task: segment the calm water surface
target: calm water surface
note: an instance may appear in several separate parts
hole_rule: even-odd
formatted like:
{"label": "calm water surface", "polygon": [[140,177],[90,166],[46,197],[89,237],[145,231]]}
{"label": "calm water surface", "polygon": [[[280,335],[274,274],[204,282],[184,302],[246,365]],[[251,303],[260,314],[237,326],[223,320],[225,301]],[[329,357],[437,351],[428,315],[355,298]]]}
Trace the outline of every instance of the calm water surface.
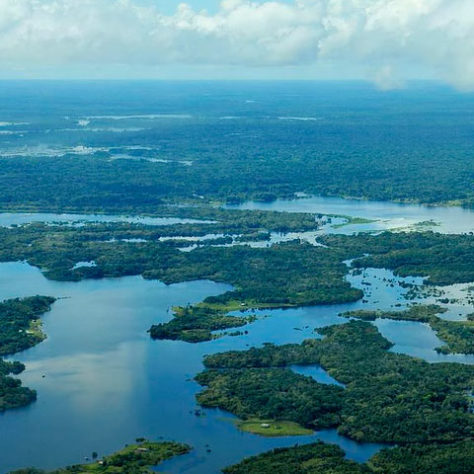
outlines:
{"label": "calm water surface", "polygon": [[13,225],[19,225],[37,222],[70,224],[76,226],[84,225],[84,223],[90,223],[99,222],[103,223],[120,222],[125,222],[135,224],[150,225],[155,226],[180,224],[185,223],[213,223],[214,221],[199,220],[193,219],[186,219],[171,217],[126,216],[97,214],[71,214],[65,213],[61,214],[49,213],[0,213],[0,227],[9,227]]}
{"label": "calm water surface", "polygon": [[[220,468],[248,456],[274,447],[309,442],[317,438],[340,444],[351,458],[364,461],[381,447],[374,444],[359,444],[341,437],[333,430],[327,430],[310,437],[267,439],[239,432],[230,421],[231,416],[218,410],[204,410],[205,416],[198,417],[192,412],[196,405],[194,397],[199,388],[191,379],[202,367],[202,359],[205,354],[231,349],[241,349],[266,342],[298,342],[313,335],[311,328],[343,321],[337,317],[338,310],[345,310],[348,305],[275,312],[272,318],[261,318],[250,328],[250,334],[242,337],[226,337],[212,342],[195,345],[172,341],[151,341],[145,331],[152,323],[168,320],[170,305],[199,301],[206,296],[229,290],[229,286],[202,281],[167,286],[161,283],[133,277],[67,283],[47,281],[38,270],[24,263],[0,264],[0,298],[38,294],[62,297],[44,318],[44,328],[48,335],[46,342],[13,357],[24,362],[28,368],[21,376],[25,384],[38,390],[38,401],[24,409],[7,412],[0,416],[0,472],[28,465],[50,468],[83,461],[93,450],[103,454],[109,453],[140,436],[156,439],[161,436],[189,443],[195,447],[193,454],[166,463],[165,468],[174,472],[218,472]],[[295,325],[308,326],[303,331],[295,330]]]}
{"label": "calm water surface", "polygon": [[[227,206],[230,208],[280,211],[285,212],[304,212],[341,215],[376,220],[376,222],[361,224],[352,224],[336,229],[328,227],[324,232],[337,233],[347,233],[367,231],[380,231],[390,229],[398,229],[413,228],[416,224],[425,223],[420,229],[428,229],[444,233],[463,233],[474,232],[474,211],[470,209],[465,209],[458,207],[431,207],[420,205],[399,204],[391,202],[383,202],[313,196],[292,200],[278,200],[268,203],[250,201],[237,206]],[[430,220],[437,225],[427,225]]]}

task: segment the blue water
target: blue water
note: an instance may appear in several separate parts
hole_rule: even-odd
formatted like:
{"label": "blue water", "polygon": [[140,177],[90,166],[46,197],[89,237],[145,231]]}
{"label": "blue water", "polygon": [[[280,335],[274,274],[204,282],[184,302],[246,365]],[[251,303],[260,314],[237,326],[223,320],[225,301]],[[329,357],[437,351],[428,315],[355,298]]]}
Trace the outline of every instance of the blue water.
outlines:
{"label": "blue water", "polygon": [[218,472],[221,467],[274,447],[308,442],[318,438],[343,445],[346,449],[348,457],[363,461],[379,449],[380,445],[356,443],[341,437],[331,430],[304,437],[292,438],[264,438],[238,431],[227,419],[229,415],[216,410],[204,410],[205,416],[197,417],[193,413],[198,385],[190,379],[203,368],[202,359],[205,354],[232,349],[241,349],[266,342],[299,342],[313,334],[309,327],[303,331],[293,330],[294,325],[324,325],[339,321],[337,311],[346,307],[308,308],[280,313],[271,318],[262,318],[249,327],[249,334],[241,337],[225,337],[212,342],[194,345],[174,341],[152,341],[145,332],[152,323],[169,320],[169,309],[172,305],[198,301],[206,296],[221,293],[230,288],[226,285],[203,281],[166,286],[161,283],[136,277],[84,281],[72,283],[47,281],[38,270],[24,263],[0,263],[0,298],[41,294],[61,297],[43,319],[48,339],[39,345],[13,357],[24,362],[28,368],[21,376],[24,383],[38,391],[38,401],[29,407],[0,414],[0,472],[28,465],[50,468],[81,462],[94,451],[103,454],[109,453],[141,436],[157,439],[161,436],[189,443],[196,448],[191,455],[172,461],[166,468],[178,473],[186,465],[186,473]]}
{"label": "blue water", "polygon": [[[46,280],[39,270],[24,263],[0,263],[0,298],[41,294],[62,297],[43,318],[48,340],[13,357],[26,363],[27,369],[21,376],[25,384],[38,390],[38,401],[24,409],[7,412],[0,416],[0,472],[29,465],[50,468],[83,461],[93,451],[109,453],[140,436],[156,439],[161,436],[187,442],[196,448],[191,454],[168,462],[165,466],[170,472],[211,473],[244,457],[276,447],[320,439],[342,445],[349,458],[364,461],[379,449],[380,445],[356,443],[340,436],[333,430],[322,431],[312,436],[293,438],[264,438],[238,431],[228,419],[230,415],[217,410],[204,410],[205,416],[197,417],[193,413],[198,385],[191,380],[201,369],[204,354],[261,345],[266,342],[278,344],[301,341],[309,337],[315,337],[314,328],[347,321],[337,316],[341,312],[373,305],[373,298],[379,298],[378,307],[389,308],[406,291],[397,285],[382,291],[383,278],[394,277],[388,271],[371,269],[350,279],[355,286],[360,286],[362,280],[372,279],[381,285],[368,302],[257,312],[259,319],[248,327],[249,334],[235,337],[224,337],[211,342],[195,345],[174,341],[151,341],[146,332],[150,324],[170,319],[169,306],[199,301],[206,296],[229,290],[226,285],[203,281],[166,286],[159,282],[132,277],[65,283]],[[383,321],[379,326],[383,334],[397,344],[393,349],[434,360],[433,332],[424,325],[413,324],[408,335]],[[321,370],[310,366],[296,369],[324,383],[336,382]],[[459,356],[458,361],[471,362],[468,356]],[[439,356],[440,360],[451,356]]]}
{"label": "blue water", "polygon": [[[24,263],[2,263],[0,267],[0,299],[41,294],[61,297],[43,319],[48,339],[36,347],[12,357],[25,362],[27,369],[21,376],[24,383],[38,391],[38,401],[28,407],[0,415],[0,472],[28,465],[50,468],[80,462],[94,450],[102,454],[110,453],[140,436],[156,439],[161,436],[189,443],[196,448],[191,454],[168,462],[164,467],[171,472],[207,473],[218,472],[220,468],[243,458],[276,447],[322,439],[344,447],[349,458],[363,462],[379,449],[379,445],[356,443],[340,436],[333,429],[310,436],[294,438],[264,438],[238,431],[229,420],[230,415],[216,410],[204,410],[205,417],[194,416],[195,395],[200,389],[191,379],[203,368],[202,359],[205,354],[234,349],[241,350],[268,342],[277,344],[298,343],[307,338],[316,337],[315,328],[344,323],[347,319],[337,316],[341,312],[357,309],[403,309],[408,303],[404,296],[408,292],[398,282],[420,285],[422,278],[397,278],[387,269],[366,269],[360,275],[348,275],[348,281],[365,292],[364,300],[348,304],[256,311],[259,319],[247,327],[248,334],[235,337],[226,336],[211,342],[193,345],[177,341],[151,341],[146,332],[152,323],[169,320],[171,306],[195,302],[230,289],[227,285],[199,281],[167,286],[159,282],[136,277],[68,282],[57,282],[46,280],[39,270]],[[378,320],[374,323],[385,337],[395,344],[391,350],[419,357],[431,362],[453,362],[474,363],[473,355],[440,355],[434,350],[443,344],[426,324]],[[321,368],[311,366],[292,368],[323,383],[338,383]],[[447,317],[462,319],[471,309],[461,300],[448,305]],[[454,285],[445,289],[450,297],[466,296],[465,285]],[[17,215],[9,213],[10,219],[18,219]]]}
{"label": "blue water", "polygon": [[0,213],[0,227],[10,227],[16,225],[21,225],[29,223],[42,222],[51,224],[58,223],[76,226],[80,226],[89,223],[101,222],[99,223],[122,222],[154,226],[181,224],[184,223],[195,223],[200,224],[213,223],[214,221],[190,219],[184,219],[172,217],[127,216],[99,214],[71,214],[65,213],[61,214],[47,213]]}
{"label": "blue water", "polygon": [[322,233],[342,233],[347,234],[358,232],[392,230],[398,229],[409,230],[417,229],[416,224],[422,222],[433,221],[434,225],[425,225],[417,230],[430,230],[443,233],[465,233],[474,232],[474,210],[457,207],[444,207],[440,206],[432,207],[420,205],[406,204],[326,197],[311,196],[290,200],[279,199],[269,203],[249,201],[239,205],[226,207],[250,210],[264,210],[286,212],[304,212],[343,215],[368,219],[375,222],[360,224],[352,224],[335,228],[330,225],[325,226]]}

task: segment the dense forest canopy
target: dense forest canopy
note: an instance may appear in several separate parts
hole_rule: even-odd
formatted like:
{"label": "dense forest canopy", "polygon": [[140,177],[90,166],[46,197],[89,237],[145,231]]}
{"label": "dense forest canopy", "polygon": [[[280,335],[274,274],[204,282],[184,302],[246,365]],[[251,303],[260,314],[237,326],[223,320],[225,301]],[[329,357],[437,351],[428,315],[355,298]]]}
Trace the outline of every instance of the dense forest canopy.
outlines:
{"label": "dense forest canopy", "polygon": [[[436,442],[446,443],[474,437],[474,419],[470,394],[474,386],[474,367],[460,364],[430,364],[419,359],[387,351],[392,345],[372,324],[360,321],[351,321],[347,324],[325,327],[318,331],[325,336],[322,340],[311,339],[299,344],[276,346],[271,344],[241,352],[233,351],[209,356],[204,360],[207,370],[198,375],[196,380],[206,388],[198,395],[198,401],[205,406],[224,408],[243,418],[284,419],[296,422],[313,429],[330,426],[338,426],[338,432],[358,441],[365,441],[406,444]],[[344,384],[346,388],[318,383],[314,379],[293,372],[289,367],[295,365],[321,365],[333,377]]]}
{"label": "dense forest canopy", "polygon": [[[382,93],[362,83],[250,83],[236,86],[232,83],[172,84],[168,83],[62,84],[39,83],[35,91],[29,90],[27,84],[9,85],[1,95],[5,118],[24,122],[21,135],[0,135],[0,146],[4,155],[0,161],[0,208],[105,209],[151,211],[163,202],[203,199],[233,202],[249,198],[265,200],[291,196],[296,192],[385,200],[414,201],[426,203],[454,202],[473,207],[474,162],[470,139],[473,129],[470,113],[472,98],[462,98],[448,90],[431,85],[413,86],[405,91]],[[91,149],[90,153],[77,153],[77,146]],[[37,143],[48,144],[42,154]],[[155,119],[146,119],[151,110],[157,115]],[[125,154],[135,159],[114,159]],[[38,109],[47,112],[47,116],[38,114]],[[78,125],[81,119],[90,125]]]}
{"label": "dense forest canopy", "polygon": [[385,449],[375,455],[366,463],[359,464],[344,458],[344,451],[335,445],[324,444],[320,442],[302,446],[276,449],[244,460],[238,464],[224,469],[225,474],[286,474],[290,472],[296,474],[353,474],[362,473],[395,474],[432,473],[455,474],[470,474],[474,469],[474,443],[471,439],[450,445],[437,444],[425,445],[415,445]]}
{"label": "dense forest canopy", "polygon": [[[31,347],[41,342],[45,337],[38,323],[42,314],[49,311],[55,299],[51,297],[38,296],[19,299],[13,299],[0,302],[0,356],[13,354]],[[22,385],[20,380],[10,376],[19,374],[26,368],[21,362],[8,362],[0,358],[0,413],[8,409],[16,408],[27,405],[36,399],[36,392]]]}

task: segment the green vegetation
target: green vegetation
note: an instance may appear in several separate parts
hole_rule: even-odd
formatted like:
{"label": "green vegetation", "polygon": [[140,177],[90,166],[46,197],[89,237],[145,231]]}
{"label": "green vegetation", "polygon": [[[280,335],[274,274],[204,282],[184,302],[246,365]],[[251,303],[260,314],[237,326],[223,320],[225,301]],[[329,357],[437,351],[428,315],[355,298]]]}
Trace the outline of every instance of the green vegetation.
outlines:
{"label": "green vegetation", "polygon": [[22,387],[21,381],[9,375],[17,375],[23,371],[25,367],[19,362],[7,362],[1,359],[0,360],[0,413],[8,409],[16,408],[27,405],[36,399],[36,392],[26,387]]}
{"label": "green vegetation", "polygon": [[[324,328],[319,331],[325,336],[322,340],[308,340],[299,345],[291,344],[279,347],[270,344],[242,352],[233,351],[209,356],[204,360],[207,370],[198,375],[196,380],[207,388],[198,395],[198,402],[206,406],[223,408],[242,418],[284,419],[299,423],[306,427],[337,426],[340,433],[358,441],[401,443],[453,442],[474,436],[474,415],[471,411],[468,395],[474,387],[474,367],[457,364],[431,364],[415,358],[386,351],[391,347],[390,342],[383,338],[373,325],[360,321],[351,321],[346,324]],[[345,388],[317,383],[312,378],[299,375],[286,368],[292,365],[318,364],[337,380],[345,384]]]}
{"label": "green vegetation", "polygon": [[149,331],[153,339],[162,339],[179,340],[196,343],[210,340],[218,336],[213,335],[212,331],[222,330],[246,325],[247,323],[251,322],[256,318],[251,316],[247,317],[229,316],[224,312],[201,304],[199,305],[174,308],[174,318],[169,322],[151,326]]}
{"label": "green vegetation", "polygon": [[455,353],[474,354],[474,321],[448,321],[437,318],[430,321],[430,325],[437,333],[438,337],[444,341],[446,345],[435,349],[439,352],[444,353]]}
{"label": "green vegetation", "polygon": [[375,473],[406,474],[418,473],[469,474],[474,471],[474,441],[471,439],[446,445],[440,444],[421,445],[417,444],[391,449],[384,449],[371,458],[368,464]]}
{"label": "green vegetation", "polygon": [[440,224],[437,222],[431,219],[432,220],[421,221],[414,224],[413,225],[412,227],[416,229],[420,229],[428,227],[430,228],[439,226]]}
{"label": "green vegetation", "polygon": [[474,470],[474,443],[471,439],[447,445],[439,444],[420,445],[416,444],[404,447],[398,447],[382,450],[371,458],[367,463],[359,464],[344,458],[345,453],[342,449],[334,445],[325,444],[321,442],[289,448],[280,448],[252,457],[248,458],[237,464],[224,469],[225,474],[285,474],[290,472],[296,474],[345,474],[366,473],[389,474],[430,474],[434,473],[453,474],[471,474]]}
{"label": "green vegetation", "polygon": [[56,299],[51,297],[41,296],[35,296],[33,297],[12,299],[0,303],[0,355],[9,355],[29,348],[43,341],[46,337],[39,326],[40,322],[40,316],[49,310]]}
{"label": "green vegetation", "polygon": [[295,474],[349,474],[366,473],[371,472],[368,468],[353,461],[346,460],[344,451],[336,445],[325,444],[321,442],[290,448],[277,448],[272,451],[248,458],[236,465],[225,468],[223,472],[227,474],[286,474],[290,473]]}
{"label": "green vegetation", "polygon": [[339,387],[315,383],[312,379],[295,373],[288,369],[257,368],[250,368],[243,370],[234,369],[220,370],[212,370],[203,372],[196,377],[197,382],[208,387],[198,395],[197,399],[200,404],[207,407],[218,407],[231,412],[244,420],[256,418],[263,419],[292,421],[310,429],[321,429],[336,426],[340,423],[339,414],[342,408],[341,397],[343,389]]}
{"label": "green vegetation", "polygon": [[[353,236],[335,235],[324,235],[319,240],[326,245],[346,250],[351,256],[356,258],[352,265],[357,268],[371,267],[392,269],[399,276],[422,276],[427,278],[426,283],[433,285],[447,285],[457,283],[466,283],[474,281],[474,237],[470,235],[444,235],[431,232],[395,233],[385,232],[377,236],[362,234]],[[370,254],[369,256],[357,258],[364,254]]]}
{"label": "green vegetation", "polygon": [[367,224],[372,223],[377,221],[377,220],[358,217],[347,216],[346,215],[342,216],[332,216],[335,217],[343,217],[346,221],[342,223],[333,225],[331,226],[336,229],[339,228],[349,225],[358,224]]}
{"label": "green vegetation", "polygon": [[269,437],[310,435],[314,432],[309,429],[305,428],[298,424],[290,421],[281,420],[275,421],[276,420],[254,419],[250,419],[246,420],[237,420],[236,425],[240,430]]}
{"label": "green vegetation", "polygon": [[[39,319],[42,314],[49,310],[55,299],[50,297],[40,296],[8,300],[0,303],[0,355],[9,355],[24,350],[37,344],[45,338],[39,326]],[[9,375],[19,375],[24,369],[24,365],[18,362],[7,362],[0,358],[0,412],[10,409],[27,405],[36,399],[36,392],[26,387],[22,387],[21,381]]]}
{"label": "green vegetation", "polygon": [[20,469],[9,474],[76,474],[83,473],[92,474],[96,473],[113,474],[125,473],[136,474],[150,474],[154,472],[151,468],[166,460],[176,456],[188,453],[191,449],[189,446],[173,442],[151,442],[145,440],[136,444],[129,445],[116,453],[105,457],[101,460],[90,464],[76,465],[47,472],[33,468]]}
{"label": "green vegetation", "polygon": [[404,311],[381,311],[359,310],[342,313],[341,316],[346,317],[351,317],[368,321],[372,321],[378,318],[398,320],[415,321],[429,323],[432,329],[437,332],[438,337],[444,341],[446,345],[436,349],[440,353],[455,353],[474,354],[474,321],[469,319],[465,321],[453,321],[443,320],[435,315],[448,311],[437,305],[415,305]]}
{"label": "green vegetation", "polygon": [[355,318],[367,321],[373,321],[378,318],[387,319],[411,321],[424,322],[430,322],[433,317],[440,313],[446,312],[448,310],[438,305],[414,305],[403,311],[392,311],[370,310],[358,310],[341,313],[340,316],[348,318]]}

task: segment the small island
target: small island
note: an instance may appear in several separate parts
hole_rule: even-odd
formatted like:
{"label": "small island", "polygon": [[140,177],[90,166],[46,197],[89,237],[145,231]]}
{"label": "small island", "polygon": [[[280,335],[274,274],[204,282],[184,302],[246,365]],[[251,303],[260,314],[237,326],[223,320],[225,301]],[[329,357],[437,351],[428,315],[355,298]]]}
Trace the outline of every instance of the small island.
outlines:
{"label": "small island", "polygon": [[[135,444],[128,445],[120,451],[88,464],[75,465],[51,471],[45,471],[34,468],[27,468],[13,471],[9,474],[51,474],[108,473],[110,474],[115,473],[150,474],[154,472],[151,468],[156,466],[160,463],[173,457],[185,454],[191,450],[190,446],[174,442],[154,442],[138,438]],[[97,458],[97,453],[92,453],[91,458]]]}
{"label": "small island", "polygon": [[[44,296],[34,296],[34,297],[11,299],[0,303],[0,356],[11,355],[34,346],[44,340],[46,336],[41,329],[41,315],[50,310],[51,306],[54,302],[55,298]],[[26,368],[21,362],[8,362],[0,358],[0,412],[7,410],[24,406],[36,400],[36,392],[22,385],[21,381],[10,376],[19,374]]]}

